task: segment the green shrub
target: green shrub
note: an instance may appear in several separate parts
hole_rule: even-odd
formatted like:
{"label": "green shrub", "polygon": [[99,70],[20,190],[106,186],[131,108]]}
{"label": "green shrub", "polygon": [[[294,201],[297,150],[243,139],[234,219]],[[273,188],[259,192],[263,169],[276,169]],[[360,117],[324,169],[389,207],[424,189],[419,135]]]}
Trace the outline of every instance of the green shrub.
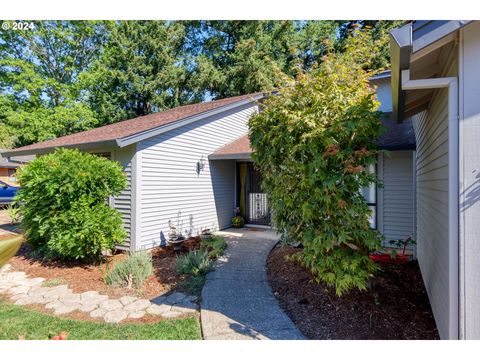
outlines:
{"label": "green shrub", "polygon": [[126,178],[119,164],[104,158],[85,153],[72,149],[59,149],[53,153],[39,157],[19,170],[18,179],[21,186],[16,201],[23,216],[22,223],[28,242],[35,250],[50,258],[71,258],[85,261],[99,258],[103,251],[112,249],[124,240],[126,233],[123,228],[120,213],[107,205],[108,197],[118,195],[126,186]]}
{"label": "green shrub", "polygon": [[208,251],[203,249],[199,250],[194,250],[185,255],[181,256],[176,259],[175,267],[178,274],[193,275],[203,275],[207,273],[213,269],[213,264],[209,257]]}
{"label": "green shrub", "polygon": [[130,287],[140,288],[147,277],[153,274],[153,267],[151,254],[145,251],[140,252],[130,253],[127,258],[115,264],[106,276],[106,280],[107,284],[115,286],[132,288]]}
{"label": "green shrub", "polygon": [[267,193],[274,223],[278,231],[293,241],[303,243],[304,249],[292,256],[310,270],[318,281],[333,286],[339,296],[354,288],[364,290],[377,267],[369,257],[369,253],[379,248],[382,236],[377,230],[370,228],[369,223],[370,210],[362,194],[361,189],[378,183],[375,175],[368,171],[376,162],[379,152],[376,142],[383,130],[374,89],[369,80],[373,74],[364,70],[370,66],[372,51],[359,32],[345,43],[345,50],[340,54],[328,46],[321,63],[310,72],[299,75],[294,85],[279,89],[278,96],[271,96],[263,105],[263,111],[250,118],[249,124],[252,159],[263,175],[262,189]]}
{"label": "green shrub", "polygon": [[210,259],[215,259],[222,255],[223,255],[224,252],[227,246],[227,244],[223,237],[215,235],[210,238],[203,239],[202,242],[202,249],[208,251]]}

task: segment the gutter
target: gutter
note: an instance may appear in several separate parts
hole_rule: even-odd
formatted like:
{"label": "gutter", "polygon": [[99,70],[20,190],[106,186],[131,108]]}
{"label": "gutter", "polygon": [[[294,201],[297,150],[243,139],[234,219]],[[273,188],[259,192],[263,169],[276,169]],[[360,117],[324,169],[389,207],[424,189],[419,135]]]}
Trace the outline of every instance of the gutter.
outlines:
{"label": "gutter", "polygon": [[448,213],[449,219],[449,279],[449,337],[459,339],[459,204],[458,200],[459,196],[459,127],[458,82],[457,77],[434,78],[430,79],[410,80],[410,70],[404,70],[400,73],[402,81],[401,86],[402,91],[408,90],[429,89],[448,88],[448,148],[449,152],[448,163],[449,178],[448,183],[448,193],[449,207]]}
{"label": "gutter", "polygon": [[392,90],[392,103],[394,120],[400,123],[403,121],[403,114],[406,90],[402,86],[403,81],[402,76],[402,71],[410,68],[411,59],[420,57],[433,50],[432,46],[437,48],[449,41],[449,37],[453,36],[455,32],[468,24],[472,20],[454,20],[450,21],[428,21],[424,24],[416,27],[415,23],[410,23],[396,29],[390,30],[390,47],[392,78],[391,82]]}
{"label": "gutter", "polygon": [[101,141],[84,143],[53,146],[38,148],[29,149],[23,150],[13,150],[1,153],[4,158],[10,159],[10,157],[15,156],[29,155],[38,154],[43,154],[51,152],[57,148],[76,148],[84,150],[105,148],[116,147],[116,142],[113,140],[108,140],[104,141]]}
{"label": "gutter", "polygon": [[408,69],[410,65],[410,58],[412,51],[412,24],[410,23],[400,28],[394,29],[390,32],[390,45],[391,67],[392,108],[394,121],[399,123],[403,122],[403,117],[405,97],[406,91],[402,87],[402,71]]}
{"label": "gutter", "polygon": [[208,157],[209,160],[251,160],[251,153],[236,153],[232,154],[210,154]]}

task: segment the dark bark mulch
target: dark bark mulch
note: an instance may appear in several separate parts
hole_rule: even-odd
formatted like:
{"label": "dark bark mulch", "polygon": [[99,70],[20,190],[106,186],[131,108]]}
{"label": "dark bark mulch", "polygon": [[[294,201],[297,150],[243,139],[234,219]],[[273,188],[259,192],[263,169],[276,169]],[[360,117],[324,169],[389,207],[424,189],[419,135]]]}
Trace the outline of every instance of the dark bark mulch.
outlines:
{"label": "dark bark mulch", "polygon": [[267,266],[269,282],[281,306],[304,335],[311,339],[438,339],[439,337],[429,302],[417,262],[413,261],[400,265],[381,263],[376,279],[377,284],[373,290],[363,291],[354,290],[338,298],[333,289],[317,283],[311,273],[297,263],[285,260],[285,256],[302,250],[278,246],[272,250],[268,259]]}

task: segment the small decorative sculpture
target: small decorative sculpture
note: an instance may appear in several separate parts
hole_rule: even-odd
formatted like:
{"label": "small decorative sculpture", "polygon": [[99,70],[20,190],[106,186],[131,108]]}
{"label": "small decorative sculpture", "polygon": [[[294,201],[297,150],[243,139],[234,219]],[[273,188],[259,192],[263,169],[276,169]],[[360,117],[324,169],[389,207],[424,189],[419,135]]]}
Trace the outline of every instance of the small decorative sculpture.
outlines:
{"label": "small decorative sculpture", "polygon": [[174,252],[177,252],[181,250],[182,243],[185,241],[185,237],[180,233],[180,235],[177,231],[177,229],[173,224],[171,220],[169,220],[168,225],[169,227],[168,238],[169,236],[168,243],[174,246]]}

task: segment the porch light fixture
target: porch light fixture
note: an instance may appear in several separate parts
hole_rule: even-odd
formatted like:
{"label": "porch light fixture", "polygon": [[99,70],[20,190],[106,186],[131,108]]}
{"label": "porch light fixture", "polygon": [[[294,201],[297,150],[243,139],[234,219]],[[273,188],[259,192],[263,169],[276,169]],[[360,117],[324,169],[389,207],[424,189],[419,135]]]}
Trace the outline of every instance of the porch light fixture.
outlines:
{"label": "porch light fixture", "polygon": [[205,167],[206,163],[205,157],[204,159],[203,153],[201,157],[198,162],[197,160],[196,169],[197,174],[198,176]]}

